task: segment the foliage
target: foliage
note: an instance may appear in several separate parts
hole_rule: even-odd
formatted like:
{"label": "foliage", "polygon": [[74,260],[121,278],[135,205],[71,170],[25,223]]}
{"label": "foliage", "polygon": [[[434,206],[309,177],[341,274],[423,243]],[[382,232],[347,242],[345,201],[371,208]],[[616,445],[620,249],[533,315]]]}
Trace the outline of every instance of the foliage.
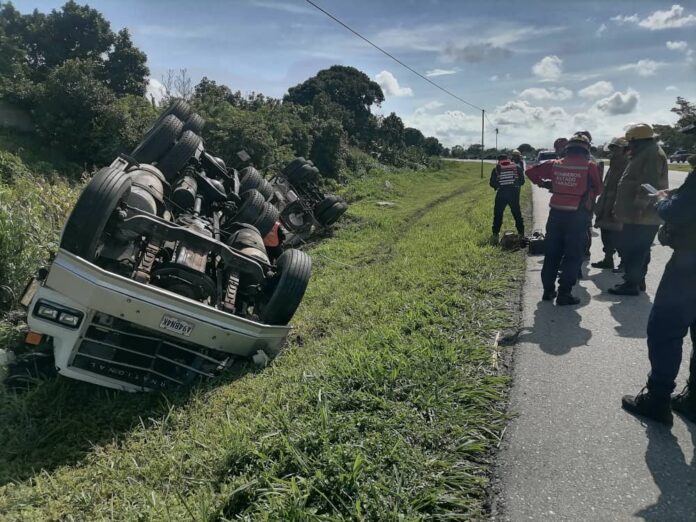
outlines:
{"label": "foliage", "polygon": [[147,59],[145,53],[134,47],[127,29],[122,29],[115,37],[113,49],[103,67],[102,75],[106,83],[116,95],[134,95],[141,96],[145,94],[149,70],[146,64]]}
{"label": "foliage", "polygon": [[55,250],[61,228],[79,192],[79,188],[58,177],[49,181],[44,177],[31,174],[19,157],[0,150],[0,280],[3,286],[0,302],[0,310],[5,311],[16,306],[19,295],[27,281],[40,265],[47,262],[51,250]]}
{"label": "foliage", "polygon": [[[510,254],[488,245],[489,186],[478,178],[477,166],[453,164],[440,171],[413,176],[412,172],[375,172],[352,183],[344,195],[354,203],[334,238],[309,251],[315,260],[313,279],[294,323],[295,331],[285,352],[262,372],[246,366],[193,390],[150,395],[117,393],[61,378],[45,381],[23,395],[0,394],[0,511],[6,520],[158,520],[424,520],[484,519],[489,451],[498,444],[506,418],[502,401],[506,382],[493,367],[489,343],[495,332],[514,326],[514,299],[525,264],[524,253]],[[383,198],[396,203],[388,209],[375,206]]]}

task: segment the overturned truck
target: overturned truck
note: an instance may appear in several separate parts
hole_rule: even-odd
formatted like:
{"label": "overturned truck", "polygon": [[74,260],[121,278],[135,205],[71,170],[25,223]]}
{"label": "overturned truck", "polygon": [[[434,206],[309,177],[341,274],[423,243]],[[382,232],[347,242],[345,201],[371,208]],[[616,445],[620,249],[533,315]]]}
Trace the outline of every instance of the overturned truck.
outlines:
{"label": "overturned truck", "polygon": [[199,134],[205,122],[180,100],[163,113],[133,152],[117,157],[111,165],[98,171],[81,193],[63,229],[59,249],[49,268],[31,282],[22,300],[27,307],[31,340],[52,346],[57,371],[64,376],[126,391],[157,390],[215,376],[241,358],[253,357],[262,362],[276,355],[289,331],[288,324],[302,300],[310,278],[312,261],[305,252],[283,246],[280,211],[257,190],[242,190],[238,173],[206,149]]}

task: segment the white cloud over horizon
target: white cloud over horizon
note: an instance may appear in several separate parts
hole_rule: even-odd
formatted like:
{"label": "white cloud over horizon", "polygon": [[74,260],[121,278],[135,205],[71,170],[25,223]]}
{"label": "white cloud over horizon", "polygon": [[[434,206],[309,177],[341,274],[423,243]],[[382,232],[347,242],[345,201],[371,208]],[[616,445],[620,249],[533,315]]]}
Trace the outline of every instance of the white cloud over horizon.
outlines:
{"label": "white cloud over horizon", "polygon": [[562,73],[562,66],[563,60],[554,54],[543,58],[532,66],[532,73],[543,81],[557,81],[560,77]]}
{"label": "white cloud over horizon", "polygon": [[448,69],[434,68],[436,69],[429,70],[426,72],[426,76],[430,77],[434,77],[448,75],[456,74],[458,71],[458,69]]}
{"label": "white cloud over horizon", "polygon": [[642,59],[635,63],[626,64],[619,67],[619,71],[632,71],[643,77],[650,76],[654,75],[660,67],[664,66],[666,64],[649,59]]}
{"label": "white cloud over horizon", "polygon": [[622,115],[631,113],[637,108],[640,97],[639,93],[633,89],[629,88],[626,92],[617,91],[609,97],[600,100],[596,102],[595,107],[599,111],[607,113],[611,115]]}
{"label": "white cloud over horizon", "polygon": [[573,97],[573,91],[563,87],[558,87],[556,88],[552,87],[550,88],[528,88],[519,93],[519,97],[539,101],[554,100],[559,101],[568,100]]}
{"label": "white cloud over horizon", "polygon": [[654,31],[666,29],[672,29],[696,26],[696,15],[690,14],[685,14],[684,7],[678,4],[673,4],[669,10],[658,10],[646,17],[642,19],[636,14],[628,16],[622,15],[618,15],[611,18],[611,20],[621,25],[632,24]]}
{"label": "white cloud over horizon", "polygon": [[413,96],[413,91],[410,87],[400,86],[398,81],[394,75],[390,71],[383,70],[375,76],[375,80],[380,86],[386,96],[397,96],[395,97]]}
{"label": "white cloud over horizon", "polygon": [[614,91],[614,87],[611,82],[602,80],[588,86],[578,91],[578,95],[583,98],[588,99],[596,99],[608,95]]}

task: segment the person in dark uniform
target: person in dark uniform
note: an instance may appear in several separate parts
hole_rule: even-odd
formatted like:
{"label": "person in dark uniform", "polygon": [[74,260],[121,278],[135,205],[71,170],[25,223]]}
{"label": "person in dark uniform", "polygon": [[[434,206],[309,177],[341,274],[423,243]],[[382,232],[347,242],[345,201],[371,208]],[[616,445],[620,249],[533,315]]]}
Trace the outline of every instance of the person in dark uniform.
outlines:
{"label": "person in dark uniform", "polygon": [[492,241],[497,242],[502,224],[505,208],[509,206],[515,222],[518,234],[524,235],[524,223],[520,207],[520,188],[524,183],[524,172],[521,166],[514,162],[509,160],[507,155],[502,154],[498,156],[498,162],[492,170],[490,180],[490,185],[496,192],[492,230],[493,236]]}
{"label": "person in dark uniform", "polygon": [[[655,206],[658,214],[665,222],[658,235],[660,242],[674,249],[671,259],[667,264],[658,288],[648,322],[647,331],[648,353],[651,367],[646,386],[637,396],[623,396],[622,407],[630,413],[649,418],[671,426],[673,422],[672,409],[696,424],[696,353],[692,350],[690,365],[690,374],[687,385],[679,395],[671,398],[682,359],[683,340],[691,328],[692,343],[696,342],[694,333],[696,329],[696,169],[692,169],[685,182],[678,190],[659,190]],[[690,163],[696,166],[696,156],[692,156]]]}
{"label": "person in dark uniform", "polygon": [[[549,215],[546,228],[545,256],[541,274],[544,291],[542,299],[550,301],[556,298],[556,305],[575,305],[581,301],[570,293],[577,280],[583,258],[587,223],[590,217],[595,195],[601,194],[602,186],[596,164],[590,161],[590,143],[585,135],[575,135],[568,141],[563,158],[538,164],[526,170],[526,174],[534,184],[546,188],[550,185],[552,194]],[[556,290],[556,278],[559,278],[558,294]]]}

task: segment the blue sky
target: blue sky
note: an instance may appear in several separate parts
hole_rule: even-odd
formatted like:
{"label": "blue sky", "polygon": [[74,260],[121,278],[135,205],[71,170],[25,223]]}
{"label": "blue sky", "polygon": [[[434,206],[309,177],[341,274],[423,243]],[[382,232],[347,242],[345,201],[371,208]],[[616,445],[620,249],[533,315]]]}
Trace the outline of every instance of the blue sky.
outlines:
{"label": "blue sky", "polygon": [[[320,5],[404,61],[463,98],[485,109],[500,130],[499,145],[512,147],[526,141],[538,146],[550,146],[555,137],[588,128],[599,143],[619,133],[631,122],[674,123],[674,115],[669,112],[677,95],[696,100],[696,0],[672,2],[642,1],[549,1],[361,0],[315,0]],[[296,84],[333,63],[356,66],[382,85],[387,99],[375,113],[397,112],[405,122],[441,139],[446,145],[480,143],[480,113],[447,96],[360,40],[301,0],[188,0],[97,0],[89,2],[111,21],[113,30],[128,26],[137,45],[147,53],[153,80],[159,80],[168,69],[186,68],[195,82],[205,76],[244,92],[255,91],[279,97]],[[47,11],[64,3],[56,0],[19,0],[14,3],[20,11]],[[493,142],[493,127],[487,126],[486,141]]]}

